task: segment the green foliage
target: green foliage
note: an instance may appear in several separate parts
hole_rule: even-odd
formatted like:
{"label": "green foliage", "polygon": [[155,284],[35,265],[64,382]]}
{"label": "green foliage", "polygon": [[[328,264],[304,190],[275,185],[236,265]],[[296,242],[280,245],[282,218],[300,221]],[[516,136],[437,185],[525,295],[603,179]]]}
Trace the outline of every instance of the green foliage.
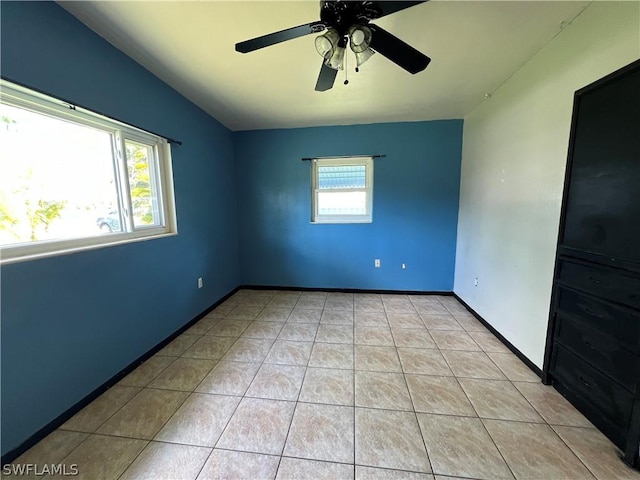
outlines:
{"label": "green foliage", "polygon": [[[30,241],[38,241],[38,230],[43,227],[46,232],[54,220],[61,218],[61,213],[66,205],[67,201],[49,201],[40,199],[34,202],[30,198],[25,198],[23,202],[24,208],[21,215],[14,213],[9,205],[2,199],[0,199],[0,230],[8,231],[12,236],[19,240],[21,235],[16,234],[15,227],[20,225],[22,219],[26,218],[29,226],[30,234]],[[19,190],[13,193],[20,194],[24,194],[24,191]]]}
{"label": "green foliage", "polygon": [[[61,213],[66,205],[66,201],[47,200],[41,199],[35,200],[29,196],[29,184],[33,178],[33,168],[28,168],[24,177],[24,181],[21,187],[16,189],[12,192],[14,199],[21,199],[17,202],[9,202],[4,195],[0,195],[0,230],[8,231],[13,237],[19,240],[21,236],[16,233],[16,226],[20,225],[22,220],[26,219],[28,223],[30,231],[30,241],[38,241],[38,230],[43,227],[46,233],[54,220],[61,217]],[[15,124],[16,122],[3,115],[2,122],[6,124]],[[18,206],[23,204],[24,208]]]}
{"label": "green foliage", "polygon": [[[37,236],[37,232],[40,227],[44,227],[44,231],[48,231],[49,227],[54,220],[60,218],[61,212],[64,208],[67,202],[65,201],[55,201],[40,199],[33,203],[29,195],[29,190],[28,186],[33,178],[33,168],[27,168],[23,186],[13,191],[13,196],[18,198],[23,197],[23,202],[14,203],[12,209],[11,204],[4,195],[0,196],[0,230],[8,231],[15,239],[20,239],[20,235],[16,234],[15,227],[20,224],[20,217],[24,218],[25,214],[30,228],[30,238],[32,242],[38,240]],[[16,121],[5,115],[2,115],[1,120],[7,130],[17,125]],[[22,215],[11,210],[21,203],[24,205],[26,209],[22,212]]]}
{"label": "green foliage", "polygon": [[40,223],[44,225],[46,231],[48,230],[50,223],[55,219],[60,217],[60,212],[65,206],[67,202],[65,201],[50,201],[38,200],[37,204],[38,206],[36,210],[34,211],[34,215],[38,218]]}
{"label": "green foliage", "polygon": [[129,177],[133,215],[136,223],[148,224],[152,224],[154,220],[152,212],[152,196],[148,152],[146,147],[139,145],[127,142],[126,145],[127,164]]}
{"label": "green foliage", "polygon": [[31,201],[28,199],[24,201],[27,208],[27,216],[29,221],[31,232],[30,240],[37,241],[37,231],[38,227],[43,226],[45,231],[48,231],[51,222],[57,218],[60,218],[60,213],[64,208],[67,202],[65,201],[46,201],[41,199],[37,201],[35,205],[32,205]]}
{"label": "green foliage", "polygon": [[8,231],[14,238],[19,238],[13,230],[13,227],[17,225],[19,221],[10,211],[9,207],[5,204],[4,197],[0,201],[0,230]]}

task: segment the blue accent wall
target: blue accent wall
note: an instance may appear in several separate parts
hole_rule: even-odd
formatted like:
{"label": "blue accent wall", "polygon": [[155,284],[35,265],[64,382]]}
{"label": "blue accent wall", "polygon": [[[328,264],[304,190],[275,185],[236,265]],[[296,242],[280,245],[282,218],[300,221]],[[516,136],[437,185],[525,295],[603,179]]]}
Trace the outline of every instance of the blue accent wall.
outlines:
{"label": "blue accent wall", "polygon": [[[240,229],[242,280],[244,284],[282,286],[433,291],[451,291],[453,286],[462,142],[462,120],[324,127],[240,132],[234,133]],[[311,224],[310,162],[302,162],[301,158],[319,156],[345,156],[362,154],[386,154],[386,158],[374,159],[373,223],[367,224]],[[381,268],[374,268],[375,258],[381,259]]]}
{"label": "blue accent wall", "polygon": [[[179,236],[170,237],[2,266],[0,274],[2,455],[12,450],[126,366],[240,284],[282,286],[435,291],[451,291],[453,286],[463,120],[308,128],[233,133],[52,2],[1,2],[0,7],[0,71],[3,77],[68,100],[135,125],[184,141],[172,149]],[[310,162],[301,162],[301,157],[358,155],[384,153],[387,157],[375,160],[372,224],[311,225]],[[196,289],[196,278],[204,276],[204,289]],[[382,259],[382,268],[374,269],[374,258]]]}
{"label": "blue accent wall", "polygon": [[[0,2],[1,32],[1,72],[4,77],[47,92],[130,123],[183,141],[183,145],[172,147],[179,236],[1,266],[2,455],[10,451],[158,343],[240,284],[233,140],[231,132],[52,2]],[[197,277],[204,276],[204,288],[198,291],[196,283]]]}

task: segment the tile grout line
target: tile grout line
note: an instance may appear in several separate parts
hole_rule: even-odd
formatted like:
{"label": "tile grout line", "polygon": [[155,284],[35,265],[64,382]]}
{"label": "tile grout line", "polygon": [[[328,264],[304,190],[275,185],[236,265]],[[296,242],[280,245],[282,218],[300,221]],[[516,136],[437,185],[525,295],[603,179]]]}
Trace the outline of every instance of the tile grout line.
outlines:
{"label": "tile grout line", "polygon": [[[64,457],[60,461],[61,464],[65,465],[65,459],[67,458],[76,450],[90,439],[92,435],[101,435],[93,433],[88,435],[86,439],[81,442],[70,452]],[[140,454],[147,446],[151,442],[148,440],[146,440],[146,443],[140,451],[135,457],[132,462],[125,466],[122,472],[118,476],[119,479]],[[141,440],[140,438],[135,440]],[[45,478],[51,478],[50,476]]]}
{"label": "tile grout line", "polygon": [[202,464],[202,465],[195,476],[193,480],[197,480],[198,476],[199,477],[207,463],[213,454],[214,450],[214,448],[212,447],[206,447],[211,449],[210,450],[209,454]]}
{"label": "tile grout line", "polygon": [[[220,440],[223,436],[231,421],[243,400],[246,398],[246,394],[258,373],[264,364],[264,361],[273,347],[275,340],[274,338],[272,345],[253,375],[249,381],[247,386],[244,390],[236,406],[225,424],[225,425],[217,439],[207,460],[208,461]],[[253,324],[271,301],[272,299],[266,302],[252,321],[250,325]],[[222,358],[229,352],[237,342],[237,340],[225,353]],[[207,462],[204,463],[197,477],[199,477]],[[256,362],[242,362],[245,363],[258,363]],[[243,305],[241,300],[239,305]],[[242,337],[238,337],[238,339]]]}
{"label": "tile grout line", "polygon": [[[413,412],[413,416],[415,420],[418,431],[422,440],[422,443],[429,467],[430,472],[435,478],[435,474],[424,436],[419,422],[413,397],[409,388],[404,369],[403,365],[401,361],[397,346],[394,346],[394,349],[402,374],[403,381],[412,406]],[[383,306],[385,309],[385,314],[387,314],[386,309],[383,301]],[[422,317],[418,314],[418,316],[422,322]],[[394,345],[395,343],[395,337],[394,339]],[[413,305],[413,302],[410,303]]]}
{"label": "tile grout line", "polygon": [[[507,374],[503,368],[489,355],[489,353],[496,354],[496,353],[500,354],[500,352],[484,352],[485,354],[490,360],[500,371],[508,381],[513,382],[514,382]],[[541,381],[539,377],[536,382],[529,381],[523,380],[516,380],[514,381],[519,381],[527,383],[541,383]],[[516,356],[515,358],[519,361],[520,361]],[[516,355],[510,354],[514,356]]]}
{"label": "tile grout line", "polygon": [[[122,477],[124,474],[133,464],[146,448],[150,445],[153,440],[157,435],[178,411],[186,402],[189,398],[192,395],[188,393],[182,402],[178,405],[174,411],[160,427],[156,431],[153,435],[151,439],[148,439],[146,444],[135,457],[126,467],[118,478]],[[145,386],[145,389],[153,390],[154,389]]]}
{"label": "tile grout line", "polygon": [[[129,387],[132,388],[139,388],[139,391],[134,395],[103,422],[91,432],[79,432],[82,433],[88,433],[87,437],[64,457],[60,460],[62,462],[83,444],[90,439],[92,435],[100,435],[114,437],[118,437],[113,435],[105,435],[97,432],[97,431],[110,420],[127,405],[148,387]],[[123,471],[118,477],[118,478],[127,470],[140,454],[152,440],[136,438],[136,440],[142,440],[147,442],[145,445],[130,463],[125,467]],[[56,430],[71,431],[75,430],[67,430],[59,428]],[[90,405],[97,400],[96,398]],[[98,398],[101,398],[105,392]],[[128,437],[119,437],[123,439]],[[169,366],[176,362],[174,361]],[[85,408],[89,406],[88,404]]]}
{"label": "tile grout line", "polygon": [[[458,378],[453,371],[450,363],[447,359],[445,355],[442,354],[442,349],[439,349],[441,354],[449,368],[454,375],[453,377],[466,398],[468,403],[476,414],[476,418],[479,420],[482,427],[489,437],[489,438],[498,452],[504,463],[513,477],[513,478],[517,478],[506,460],[492,437],[486,428],[486,427],[482,421],[476,408],[470,399],[467,393],[462,386]],[[445,309],[447,309],[445,304]]]}
{"label": "tile grout line", "polygon": [[[409,387],[406,376],[408,374],[404,372],[404,368],[402,368],[403,372],[403,377],[413,407],[413,411],[420,434],[422,438],[423,443],[429,464],[431,472],[435,479],[436,473],[434,469],[433,463],[429,454],[429,449],[426,442],[425,435],[420,424],[413,396]],[[438,346],[432,338],[441,356],[444,357],[441,351]],[[424,320],[420,314],[418,314],[424,324]],[[399,353],[396,346],[396,352],[399,358]],[[449,367],[452,373],[454,372]],[[428,332],[429,330],[425,324]]]}
{"label": "tile grout line", "polygon": [[[230,420],[235,413],[242,400],[241,396],[240,399],[231,415],[230,414],[229,419],[222,430],[222,431],[211,449],[211,450],[197,474],[195,478],[197,479],[199,477],[213,454],[215,447],[219,440],[222,436]],[[216,364],[210,371],[210,372],[205,375],[200,383],[196,387],[196,389],[201,385],[204,380],[215,368],[221,361],[222,357],[227,353],[226,351],[220,359],[216,360]],[[226,315],[222,317],[226,319]]]}
{"label": "tile grout line", "polygon": [[498,453],[511,474],[513,478],[517,478],[511,466],[507,461],[499,447],[494,439],[491,435],[486,426],[482,418],[479,414],[475,406],[471,401],[466,391],[460,382],[457,377],[455,377],[458,384],[460,388],[477,415],[483,430],[485,431],[495,448]]}
{"label": "tile grout line", "polygon": [[[262,360],[262,361],[249,385],[245,391],[242,398],[252,398],[246,396],[246,395],[258,374],[265,364],[266,359],[273,348],[278,337],[276,337],[273,342],[269,350]],[[282,331],[289,321],[301,296],[299,296],[292,308],[284,323],[278,332],[278,336],[279,336]],[[282,458],[282,454],[284,450],[286,443],[286,436],[284,441],[281,453],[279,457],[278,464],[273,475],[273,480],[277,475],[279,469]],[[289,429],[295,412],[296,404],[294,404],[294,408],[291,414],[291,418],[289,421]],[[268,301],[266,305],[269,305],[273,299]],[[266,307],[266,306],[259,312],[262,313]],[[272,297],[277,299],[277,296]],[[230,422],[232,417],[230,417],[229,422]],[[305,376],[306,374],[306,367],[305,369]],[[258,315],[256,318],[260,317]],[[269,363],[265,365],[270,365]],[[222,433],[220,437],[222,437]]]}
{"label": "tile grout line", "polygon": [[[511,467],[504,456],[498,445],[489,432],[475,406],[471,401],[466,391],[456,376],[454,375],[456,382],[462,391],[467,400],[476,414],[480,424],[488,436],[499,455],[513,477],[513,478],[517,478]],[[445,361],[451,370],[451,368],[446,357],[443,355]]]}
{"label": "tile grout line", "polygon": [[[103,422],[92,431],[91,434],[95,433],[109,421],[127,405],[130,403],[139,395],[146,389],[147,389],[149,384],[152,380],[143,387],[128,387],[131,388],[139,388],[140,390],[121,406]],[[86,409],[90,405],[94,403],[97,399],[102,397],[106,393],[114,387],[111,388],[105,392],[89,404],[82,410]],[[177,359],[172,362],[166,367],[168,368],[174,364]],[[59,429],[64,426],[64,424],[57,428]]]}
{"label": "tile grout line", "polygon": [[352,329],[352,367],[353,365],[352,374],[353,402],[353,478],[356,479],[356,444],[357,440],[356,425],[356,403],[357,405],[356,396],[356,354],[355,350],[356,340],[356,314],[355,295],[353,301],[353,307],[352,318],[353,322]]}
{"label": "tile grout line", "polygon": [[[209,455],[203,464],[195,478],[197,479],[201,474],[215,450],[217,445],[224,434],[231,420],[237,411],[242,401],[245,397],[244,395],[249,388],[254,379],[264,362],[262,362],[249,382],[249,384],[240,397],[239,395],[239,400],[228,419],[221,431],[213,446],[211,447],[211,451]],[[223,355],[217,362],[216,365],[220,363],[224,357],[237,342],[237,340]],[[204,377],[202,381],[213,371],[214,366],[208,374]],[[262,308],[256,317],[263,311],[266,307],[262,307]],[[253,362],[242,362],[245,363],[255,363]],[[242,306],[242,303],[238,304]],[[203,382],[200,382],[199,386]]]}
{"label": "tile grout line", "polygon": [[[509,380],[512,386],[533,409],[540,417],[544,421],[544,425],[548,427],[553,433],[568,449],[581,464],[596,478],[598,477],[591,470],[580,458],[571,446],[566,443],[562,438],[555,430],[552,426],[558,426],[575,427],[571,425],[558,425],[549,423],[539,410],[526,397],[516,386],[513,381]],[[520,382],[523,383],[534,383],[532,382]],[[526,422],[529,423],[533,423],[535,422]],[[539,425],[541,423],[535,423]],[[589,426],[584,428],[590,428]]]}
{"label": "tile grout line", "polygon": [[144,447],[138,453],[133,459],[123,470],[117,477],[117,479],[121,479],[122,477],[126,472],[140,456],[152,442],[152,440],[148,440]]}
{"label": "tile grout line", "polygon": [[565,445],[569,451],[578,461],[581,464],[592,474],[594,478],[598,478],[595,474],[580,458],[576,453],[573,448],[564,441],[561,436],[557,433],[553,427],[542,414],[526,397],[515,385],[513,381],[510,381],[511,385],[534,410],[540,417],[544,421],[544,425],[559,439],[561,443]]}
{"label": "tile grout line", "polygon": [[[294,407],[289,420],[289,424],[287,430],[279,457],[278,464],[275,471],[274,475],[274,479],[276,478],[281,466],[284,455],[284,451],[286,447],[289,436],[291,432],[291,429],[297,409],[298,408],[299,400],[309,366],[310,359],[313,352],[313,347],[315,344],[315,339],[317,335],[319,327],[317,327],[316,331],[309,356],[305,365],[305,369],[296,400],[295,399]],[[291,314],[293,314],[294,306]],[[322,311],[324,313],[324,305]],[[299,298],[296,304],[299,302]]]}
{"label": "tile grout line", "polygon": [[[416,410],[414,411],[417,413],[441,417],[449,417],[499,421],[514,424],[539,425],[545,425],[551,427],[558,427],[577,428],[589,431],[598,430],[592,427],[555,424],[550,424],[528,421],[467,415],[431,412]],[[285,400],[266,397],[248,397],[237,395],[196,392],[192,392],[201,395],[243,398],[262,400],[267,400],[294,403],[294,400]],[[97,435],[118,438],[124,438],[140,440],[148,440],[144,438],[132,436],[80,431],[80,430],[65,429],[62,431],[93,435]],[[389,412],[410,413],[415,410],[402,410],[369,406],[360,406],[356,408],[361,408],[378,411]],[[299,401],[296,403],[311,405],[336,406],[348,407],[352,405],[306,401]],[[162,442],[195,446],[204,446],[202,445],[164,440]],[[403,374],[400,372],[373,372],[376,373],[389,373],[399,375]],[[453,377],[443,377],[441,376],[437,378],[455,378]],[[153,441],[161,441],[154,438]],[[308,367],[312,369],[317,367]]]}
{"label": "tile grout line", "polygon": [[596,474],[589,466],[584,463],[571,446],[567,444],[561,436],[555,430],[552,425],[548,424],[547,425],[551,430],[556,437],[563,443],[574,456],[585,468],[595,479],[600,478]]}

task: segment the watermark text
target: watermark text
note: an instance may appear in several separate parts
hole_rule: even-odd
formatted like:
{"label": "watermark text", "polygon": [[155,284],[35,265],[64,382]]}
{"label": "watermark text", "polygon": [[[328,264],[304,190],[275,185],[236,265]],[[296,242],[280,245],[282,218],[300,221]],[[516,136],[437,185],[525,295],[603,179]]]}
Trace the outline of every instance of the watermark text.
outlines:
{"label": "watermark text", "polygon": [[78,464],[44,464],[22,463],[5,464],[2,469],[3,475],[7,476],[11,475],[16,476],[43,476],[47,475],[66,476],[75,476],[79,474]]}

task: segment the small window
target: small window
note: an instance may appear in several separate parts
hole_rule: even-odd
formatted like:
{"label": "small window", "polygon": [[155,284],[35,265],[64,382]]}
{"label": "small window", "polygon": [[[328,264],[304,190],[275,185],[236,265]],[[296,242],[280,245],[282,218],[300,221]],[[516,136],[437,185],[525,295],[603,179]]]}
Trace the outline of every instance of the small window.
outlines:
{"label": "small window", "polygon": [[330,158],[313,160],[312,175],[312,187],[313,191],[312,206],[312,223],[370,223],[372,219],[373,171],[373,161],[371,157],[352,157],[350,158]]}
{"label": "small window", "polygon": [[10,83],[3,80],[0,86],[0,242],[3,263],[176,233],[176,228],[169,145],[166,139]]}

